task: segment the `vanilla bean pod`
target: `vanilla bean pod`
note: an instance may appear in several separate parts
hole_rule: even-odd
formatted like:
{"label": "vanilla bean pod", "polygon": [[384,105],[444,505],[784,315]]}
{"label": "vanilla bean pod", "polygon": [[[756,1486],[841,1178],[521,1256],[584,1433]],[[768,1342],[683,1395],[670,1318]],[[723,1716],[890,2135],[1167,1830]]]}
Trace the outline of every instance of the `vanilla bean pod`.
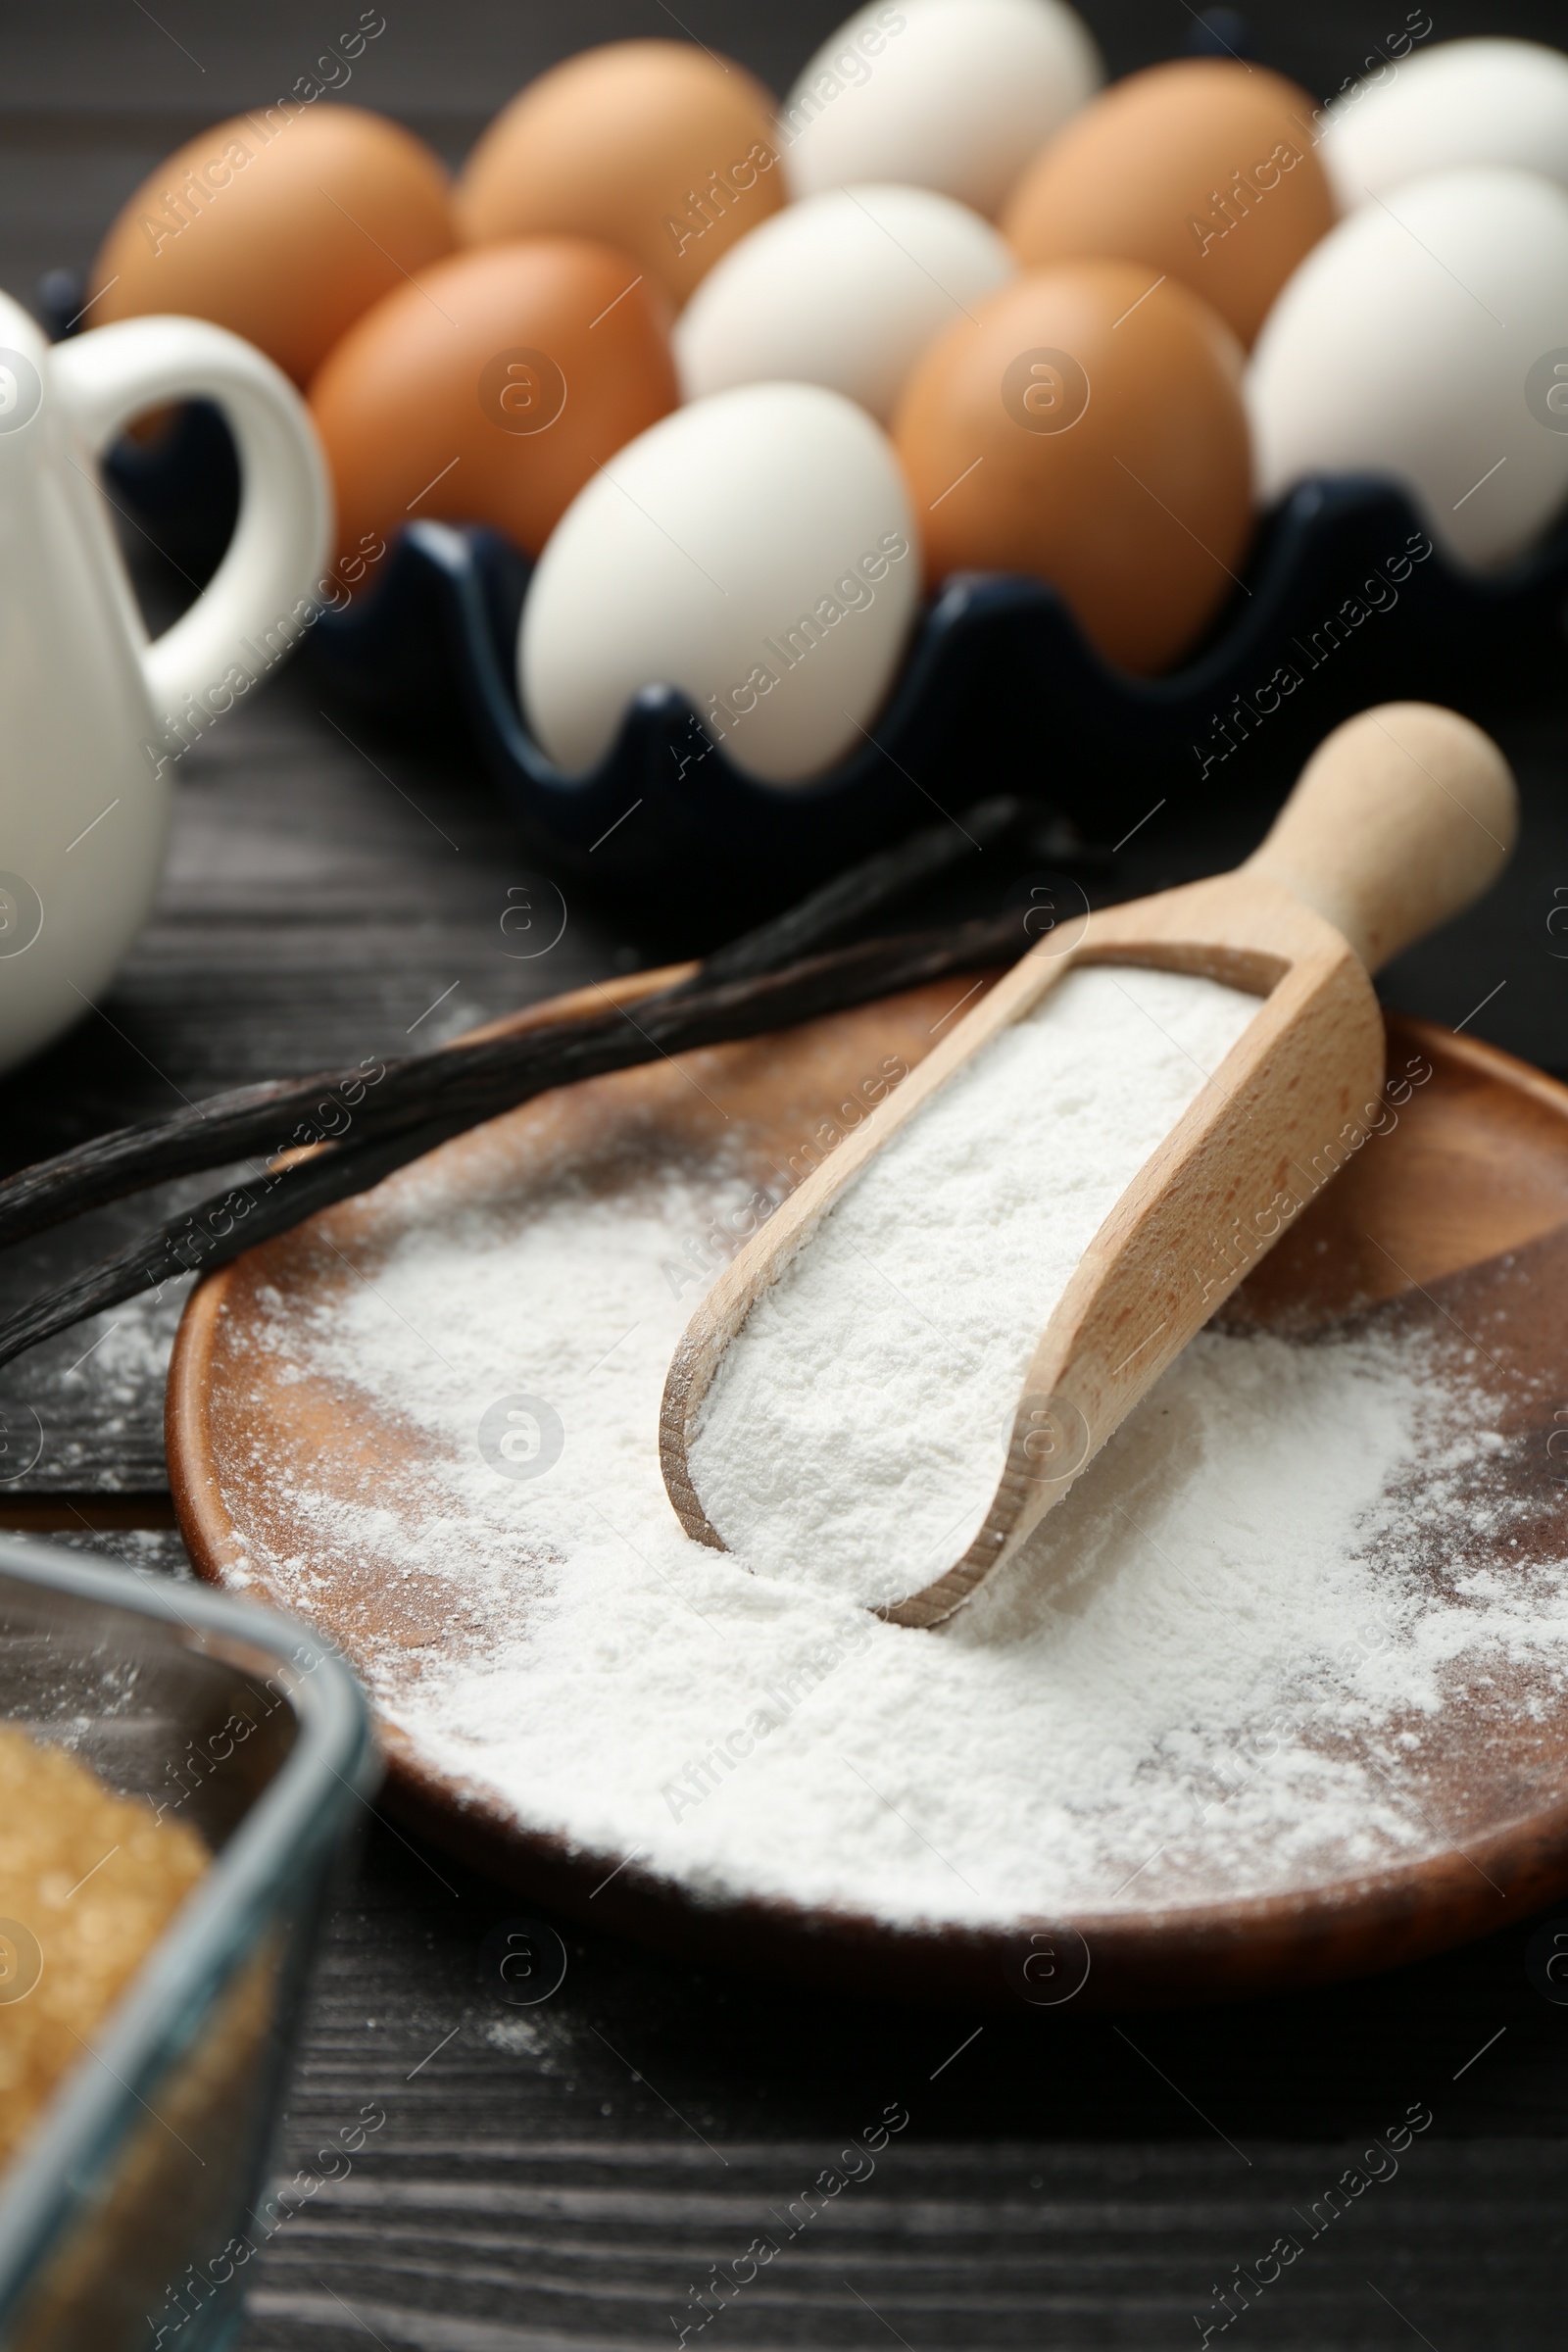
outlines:
{"label": "vanilla bean pod", "polygon": [[[190,1271],[208,1271],[340,1200],[352,1196],[469,1127],[553,1088],[699,1048],[765,1034],[945,976],[1009,962],[1026,943],[1016,913],[945,932],[870,943],[812,957],[779,971],[704,988],[693,981],[623,1007],[420,1055],[396,1066],[413,1084],[400,1095],[398,1119],[352,1143],[335,1143],[242,1182],[162,1224],[0,1324],[0,1365],[86,1316]],[[277,1113],[279,1098],[249,1089],[224,1137]],[[77,1195],[98,1173],[76,1166],[61,1188]],[[30,1209],[41,1224],[76,1209],[40,1214],[49,1203],[35,1195]]]}
{"label": "vanilla bean pod", "polygon": [[[357,1067],[234,1090],[159,1120],[112,1132],[21,1170],[0,1184],[0,1247],[6,1247],[126,1195],[216,1166],[318,1146],[337,1151],[350,1128],[362,1144],[427,1120],[441,1079],[461,1089],[465,1077],[475,1078],[474,1048],[457,1045],[371,1067]],[[497,1059],[511,1062],[525,1093],[532,1090],[535,1074],[581,1029],[593,1038],[612,1026],[609,1013],[587,1021],[543,1024],[493,1042],[502,1052],[488,1058],[492,1077]]]}
{"label": "vanilla bean pod", "polygon": [[408,1161],[463,1130],[465,1122],[449,1120],[403,1132],[378,1144],[313,1154],[240,1184],[155,1228],[111,1256],[92,1265],[0,1323],[0,1365],[92,1314],[192,1272],[207,1272],[358,1190],[368,1189]]}
{"label": "vanilla bean pod", "polygon": [[[111,1132],[0,1179],[0,1247],[8,1246],[130,1193],[214,1167],[316,1145],[337,1145],[352,1128],[359,1144],[420,1124],[446,1107],[469,1106],[469,1119],[491,1114],[544,1087],[593,1073],[586,1064],[599,1038],[617,1035],[615,1015],[609,1010],[600,1018],[539,1025],[475,1045],[458,1044],[380,1064],[248,1085],[157,1120]],[[719,951],[674,988],[643,1001],[638,1016],[647,1026],[656,1006],[766,976],[814,956],[820,942],[899,895],[945,870],[971,847],[997,838],[1017,820],[1019,803],[998,799],[968,812],[961,842],[951,825],[922,832],[830,883],[801,905]],[[562,1054],[559,1076],[541,1077],[553,1054]],[[997,950],[1000,956],[1017,951],[1014,939]],[[506,1072],[523,1092],[509,1096]],[[853,957],[865,949],[832,951]]]}

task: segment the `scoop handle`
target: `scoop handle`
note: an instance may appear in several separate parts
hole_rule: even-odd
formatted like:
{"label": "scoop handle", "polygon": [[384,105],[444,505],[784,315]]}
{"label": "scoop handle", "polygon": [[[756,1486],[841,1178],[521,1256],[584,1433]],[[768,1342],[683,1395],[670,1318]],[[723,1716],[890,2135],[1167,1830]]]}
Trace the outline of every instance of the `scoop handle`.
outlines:
{"label": "scoop handle", "polygon": [[1396,703],[1363,711],[1341,725],[1318,746],[1262,845],[1240,870],[1276,880],[1338,929],[1371,972],[1486,892],[1509,858],[1518,828],[1517,791],[1509,766],[1494,743],[1473,723],[1446,709],[1420,703]]}

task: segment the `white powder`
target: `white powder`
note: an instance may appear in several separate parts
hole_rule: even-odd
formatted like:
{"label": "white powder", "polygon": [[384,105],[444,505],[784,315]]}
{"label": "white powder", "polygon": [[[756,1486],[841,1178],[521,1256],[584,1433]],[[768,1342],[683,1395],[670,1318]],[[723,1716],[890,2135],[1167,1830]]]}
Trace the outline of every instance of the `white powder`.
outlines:
{"label": "white powder", "polygon": [[[1405,1330],[1397,1313],[1314,1345],[1205,1333],[1187,1350],[1021,1553],[940,1634],[897,1630],[839,1597],[687,1542],[664,1496],[656,1447],[659,1396],[693,1294],[677,1295],[665,1270],[759,1180],[738,1126],[724,1166],[662,1156],[658,1125],[635,1103],[592,1166],[551,1164],[554,1110],[547,1101],[466,1145],[461,1202],[438,1155],[373,1196],[370,1232],[341,1230],[357,1270],[322,1246],[307,1286],[270,1300],[258,1341],[274,1370],[333,1400],[342,1436],[329,1464],[282,1423],[243,1439],[289,1529],[236,1574],[339,1634],[371,1683],[384,1716],[425,1758],[530,1828],[715,1899],[769,1895],[900,1921],[975,1922],[1265,1894],[1433,1852],[1550,1791],[1568,1663],[1568,1569],[1519,1565],[1518,1528],[1559,1501],[1536,1474],[1533,1498],[1505,1499],[1525,1440],[1499,1435],[1464,1348]],[[501,1476],[479,1452],[479,1422],[495,1401],[522,1395],[551,1406],[564,1431],[559,1460],[531,1480]],[[1464,1771],[1444,1779],[1460,1722]]]}
{"label": "white powder", "polygon": [[713,1528],[758,1570],[875,1604],[929,1585],[967,1550],[996,1493],[1030,1359],[1084,1250],[1120,1197],[1259,1009],[1258,999],[1194,976],[1135,967],[1083,967],[1066,974],[1036,1010],[999,1035],[872,1158],[750,1316],[722,1359],[689,1454],[693,1481]]}

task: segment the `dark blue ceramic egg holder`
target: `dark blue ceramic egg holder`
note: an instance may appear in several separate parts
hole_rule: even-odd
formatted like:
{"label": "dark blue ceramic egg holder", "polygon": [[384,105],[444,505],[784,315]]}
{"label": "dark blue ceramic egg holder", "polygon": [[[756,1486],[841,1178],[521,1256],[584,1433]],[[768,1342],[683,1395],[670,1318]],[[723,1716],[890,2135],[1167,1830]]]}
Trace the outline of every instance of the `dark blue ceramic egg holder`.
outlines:
{"label": "dark blue ceramic egg holder", "polygon": [[1102,842],[1113,842],[1163,798],[1255,792],[1261,824],[1312,743],[1366,703],[1409,697],[1445,701],[1483,718],[1545,686],[1560,670],[1568,594],[1568,530],[1507,575],[1467,575],[1437,553],[1405,496],[1387,483],[1336,479],[1301,485],[1262,528],[1250,575],[1203,651],[1172,676],[1133,679],[1098,659],[1053,590],[1012,575],[955,576],[925,607],[895,691],[860,749],[833,771],[793,790],[757,781],[735,767],[680,692],[651,684],[630,705],[610,754],[587,775],[567,777],[544,755],[519,711],[514,680],[516,631],[530,568],[496,533],[417,523],[404,533],[373,589],[317,622],[313,654],[333,687],[380,710],[459,709],[537,854],[618,894],[660,891],[665,906],[765,912],[914,828],[1003,791],[1042,801]]}
{"label": "dark blue ceramic egg holder", "polygon": [[[1560,678],[1568,602],[1568,524],[1507,570],[1475,575],[1438,553],[1405,493],[1387,481],[1337,476],[1301,484],[1260,526],[1246,573],[1203,646],[1177,670],[1156,680],[1127,676],[1098,658],[1053,590],[1021,576],[954,576],[924,607],[896,688],[860,749],[834,770],[793,789],[758,782],[736,767],[681,693],[654,681],[630,704],[610,753],[586,775],[564,775],[531,735],[514,690],[516,629],[531,566],[495,531],[425,522],[410,525],[338,609],[322,612],[308,642],[326,690],[389,721],[466,730],[540,861],[622,901],[657,894],[665,916],[755,920],[902,835],[1002,792],[1041,801],[1100,843],[1112,843],[1161,800],[1253,797],[1260,828],[1313,743],[1367,703],[1410,697],[1443,701],[1487,723],[1545,696]],[[238,487],[232,451],[215,414],[194,406],[151,448],[124,443],[108,462],[115,497],[185,567],[211,568],[230,529]]]}

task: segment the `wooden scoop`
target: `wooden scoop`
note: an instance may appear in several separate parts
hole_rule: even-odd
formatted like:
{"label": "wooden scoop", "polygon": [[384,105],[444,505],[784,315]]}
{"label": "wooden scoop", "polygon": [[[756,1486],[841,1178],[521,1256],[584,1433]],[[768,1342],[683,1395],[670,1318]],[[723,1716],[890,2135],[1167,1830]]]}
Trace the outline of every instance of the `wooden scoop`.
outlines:
{"label": "wooden scoop", "polygon": [[1279,1235],[1383,1120],[1384,1028],[1368,974],[1483,893],[1508,858],[1518,825],[1514,779],[1496,747],[1469,721],[1433,706],[1401,704],[1360,713],[1320,745],[1260,849],[1233,873],[1094,913],[1065,953],[1050,934],[1015,964],[895,1092],[794,1193],[718,1278],[694,1315],[670,1364],[661,1413],[661,1451],[666,1490],[688,1535],[724,1549],[692,1483],[688,1450],[725,1347],[867,1159],[1004,1027],[1029,1013],[1074,963],[1129,963],[1199,973],[1267,1001],[1101,1226],[1053,1313],[1025,1379],[1004,1472],[980,1532],[961,1558],[931,1584],[877,1613],[906,1626],[940,1624],[1024,1541],[1155,1380]]}

